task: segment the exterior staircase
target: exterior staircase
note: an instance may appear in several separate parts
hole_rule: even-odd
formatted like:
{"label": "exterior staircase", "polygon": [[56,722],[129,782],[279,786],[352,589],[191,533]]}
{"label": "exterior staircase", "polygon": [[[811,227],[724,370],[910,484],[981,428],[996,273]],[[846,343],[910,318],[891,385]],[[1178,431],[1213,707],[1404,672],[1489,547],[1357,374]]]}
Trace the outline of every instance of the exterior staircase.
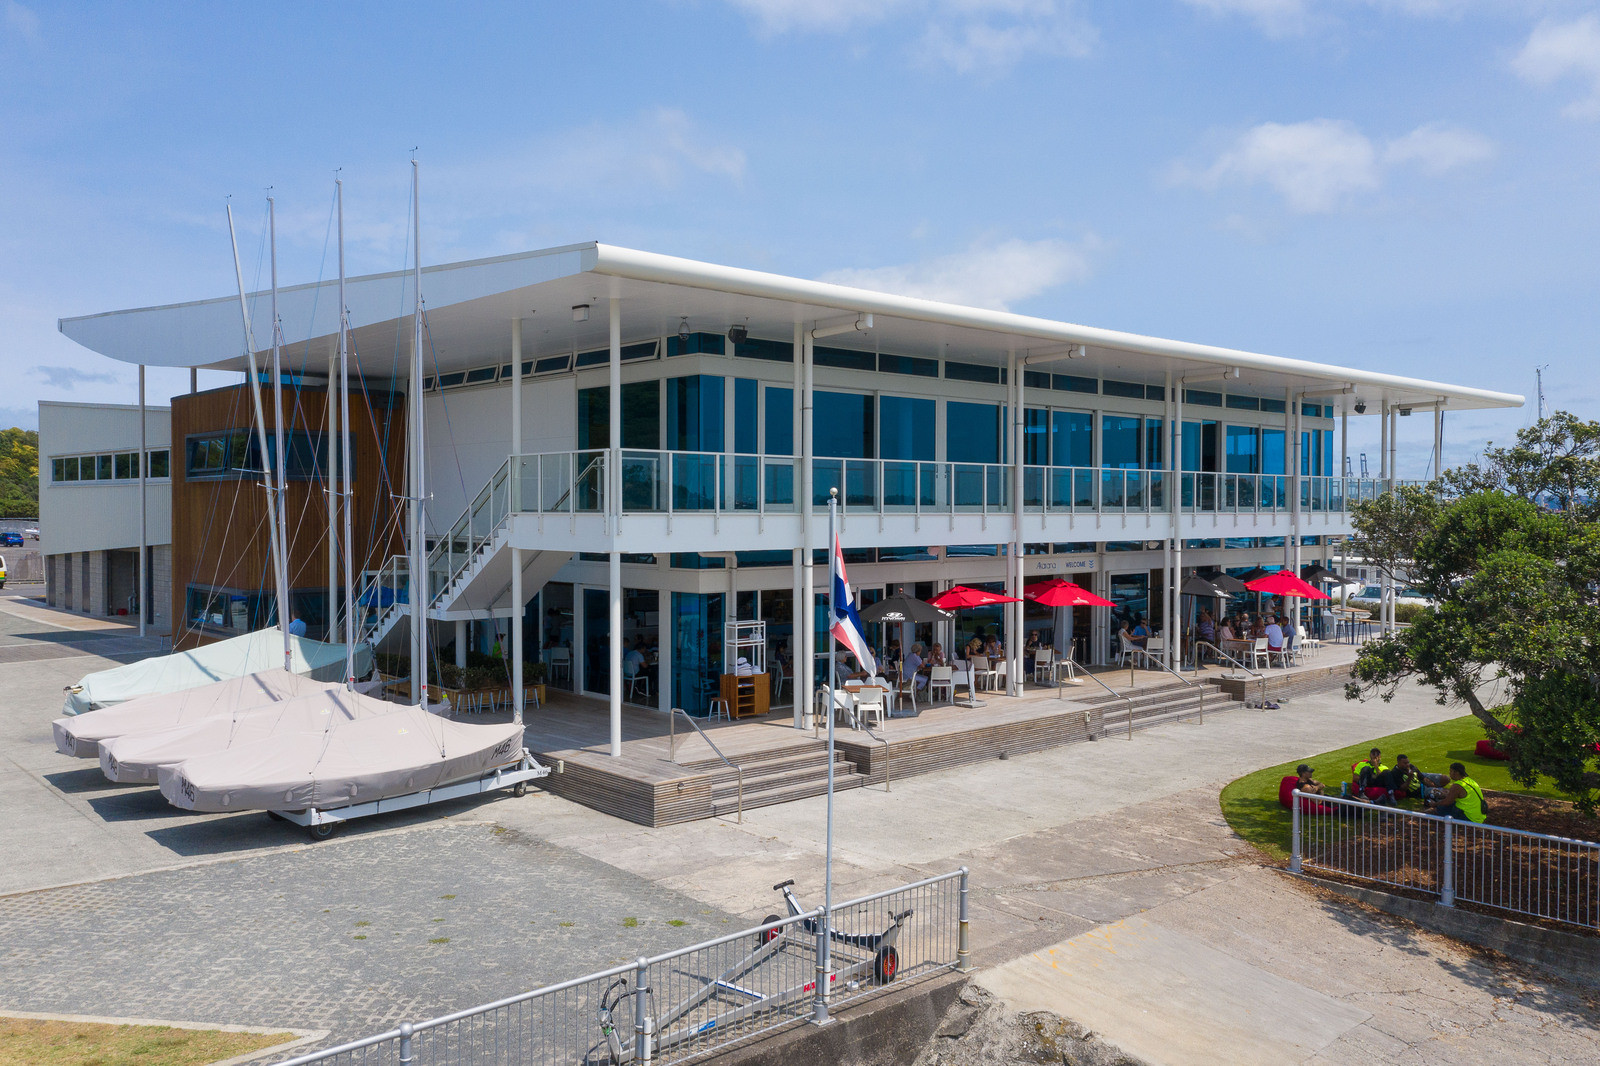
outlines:
{"label": "exterior staircase", "polygon": [[1210,680],[1197,681],[1191,686],[1175,679],[1130,692],[1126,697],[1102,694],[1095,698],[1085,698],[1077,701],[1097,708],[1100,715],[1102,734],[1126,733],[1131,712],[1133,730],[1199,717],[1201,712],[1201,689],[1204,688],[1205,710],[1221,710],[1235,703],[1235,699]]}
{"label": "exterior staircase", "polygon": [[[746,810],[825,794],[827,787],[827,745],[819,739],[795,746],[743,756],[736,760],[744,775],[743,806]],[[738,775],[717,759],[683,762],[683,769],[708,774],[712,778],[711,817],[734,817],[738,809]],[[861,787],[868,780],[847,757],[836,751],[834,789],[838,791]]]}

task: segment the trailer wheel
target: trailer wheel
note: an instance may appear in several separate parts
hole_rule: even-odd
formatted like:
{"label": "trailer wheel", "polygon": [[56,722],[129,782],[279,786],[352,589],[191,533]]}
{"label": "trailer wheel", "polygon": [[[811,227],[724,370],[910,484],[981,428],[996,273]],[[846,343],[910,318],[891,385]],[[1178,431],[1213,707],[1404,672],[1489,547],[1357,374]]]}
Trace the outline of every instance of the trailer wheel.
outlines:
{"label": "trailer wheel", "polygon": [[[759,949],[781,935],[781,930],[773,929],[756,934],[756,944]],[[778,914],[770,914],[763,918],[760,924],[764,926],[781,920]]]}
{"label": "trailer wheel", "polygon": [[526,795],[528,791],[528,786],[526,781],[519,781],[513,786],[512,791],[513,796],[521,798]]}
{"label": "trailer wheel", "polygon": [[338,823],[334,822],[314,823],[306,828],[312,841],[323,841],[332,837],[336,831]]}
{"label": "trailer wheel", "polygon": [[880,948],[874,960],[874,975],[879,984],[886,984],[892,982],[898,974],[898,955],[894,946]]}

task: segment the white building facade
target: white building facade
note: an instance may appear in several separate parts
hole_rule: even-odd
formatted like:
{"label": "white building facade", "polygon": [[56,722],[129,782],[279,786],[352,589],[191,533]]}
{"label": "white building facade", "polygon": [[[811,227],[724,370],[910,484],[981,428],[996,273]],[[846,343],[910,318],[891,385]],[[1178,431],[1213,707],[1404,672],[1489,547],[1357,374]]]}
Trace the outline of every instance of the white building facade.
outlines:
{"label": "white building facade", "polygon": [[46,596],[51,606],[98,616],[139,619],[140,544],[145,552],[145,623],[157,633],[170,631],[171,533],[170,465],[172,460],[170,409],[146,406],[141,440],[140,406],[43,401],[39,403],[40,528],[45,562]]}
{"label": "white building facade", "polygon": [[[616,750],[623,702],[704,712],[723,668],[722,631],[735,618],[767,621],[768,660],[789,662],[779,702],[808,707],[823,655],[828,499],[838,489],[841,542],[862,602],[901,590],[924,598],[955,584],[987,584],[1019,596],[1026,582],[1048,576],[1075,580],[1117,604],[1113,609],[988,608],[905,638],[953,647],[982,631],[1002,638],[1016,679],[1026,633],[1090,662],[1104,662],[1121,622],[1140,616],[1162,629],[1194,610],[1176,591],[1193,572],[1333,564],[1354,502],[1391,486],[1400,460],[1437,452],[1445,411],[1521,404],[1520,396],[878,293],[593,244],[423,269],[425,374],[407,379],[412,276],[398,272],[349,281],[353,357],[367,387],[424,392],[429,569],[425,598],[439,645],[488,650],[498,640],[549,666],[552,683],[610,701]],[[67,336],[119,360],[242,370],[238,300],[116,312],[61,323]],[[282,290],[280,315],[287,345],[313,353],[303,372],[324,374],[339,325],[331,283]],[[1347,477],[1348,418],[1382,418],[1385,445],[1375,478]],[[375,640],[403,625],[404,605],[374,598],[362,621]],[[367,579],[409,588],[403,559],[365,561]]]}

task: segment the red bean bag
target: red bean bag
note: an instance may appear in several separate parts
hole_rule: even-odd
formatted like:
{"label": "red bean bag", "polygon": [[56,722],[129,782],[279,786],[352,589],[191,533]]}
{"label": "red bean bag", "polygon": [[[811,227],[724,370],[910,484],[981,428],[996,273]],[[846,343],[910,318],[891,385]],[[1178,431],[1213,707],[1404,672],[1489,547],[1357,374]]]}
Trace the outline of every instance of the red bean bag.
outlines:
{"label": "red bean bag", "polygon": [[1509,754],[1494,746],[1493,742],[1486,738],[1477,741],[1475,747],[1475,753],[1478,757],[1502,761],[1509,760]]}
{"label": "red bean bag", "polygon": [[[1293,809],[1293,793],[1298,783],[1299,779],[1297,775],[1286,775],[1280,780],[1279,795],[1279,802],[1286,809]],[[1303,814],[1329,814],[1334,813],[1333,805],[1310,799],[1301,799],[1301,810]]]}

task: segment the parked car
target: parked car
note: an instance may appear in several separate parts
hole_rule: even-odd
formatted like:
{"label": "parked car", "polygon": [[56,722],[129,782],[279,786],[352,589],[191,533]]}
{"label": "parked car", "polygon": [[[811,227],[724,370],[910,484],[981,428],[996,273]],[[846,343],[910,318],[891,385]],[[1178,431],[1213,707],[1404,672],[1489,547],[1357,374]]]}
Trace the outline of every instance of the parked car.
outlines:
{"label": "parked car", "polygon": [[[1377,605],[1384,600],[1381,585],[1366,585],[1357,594],[1349,596],[1346,602],[1352,605],[1367,606]],[[1405,586],[1397,586],[1393,591],[1398,603],[1409,603],[1432,607],[1436,604],[1416,590]]]}
{"label": "parked car", "polygon": [[0,532],[0,545],[9,546],[23,546],[25,542],[23,534],[15,531]]}
{"label": "parked car", "polygon": [[34,541],[39,541],[41,538],[40,530],[36,528],[23,529],[24,536]]}

